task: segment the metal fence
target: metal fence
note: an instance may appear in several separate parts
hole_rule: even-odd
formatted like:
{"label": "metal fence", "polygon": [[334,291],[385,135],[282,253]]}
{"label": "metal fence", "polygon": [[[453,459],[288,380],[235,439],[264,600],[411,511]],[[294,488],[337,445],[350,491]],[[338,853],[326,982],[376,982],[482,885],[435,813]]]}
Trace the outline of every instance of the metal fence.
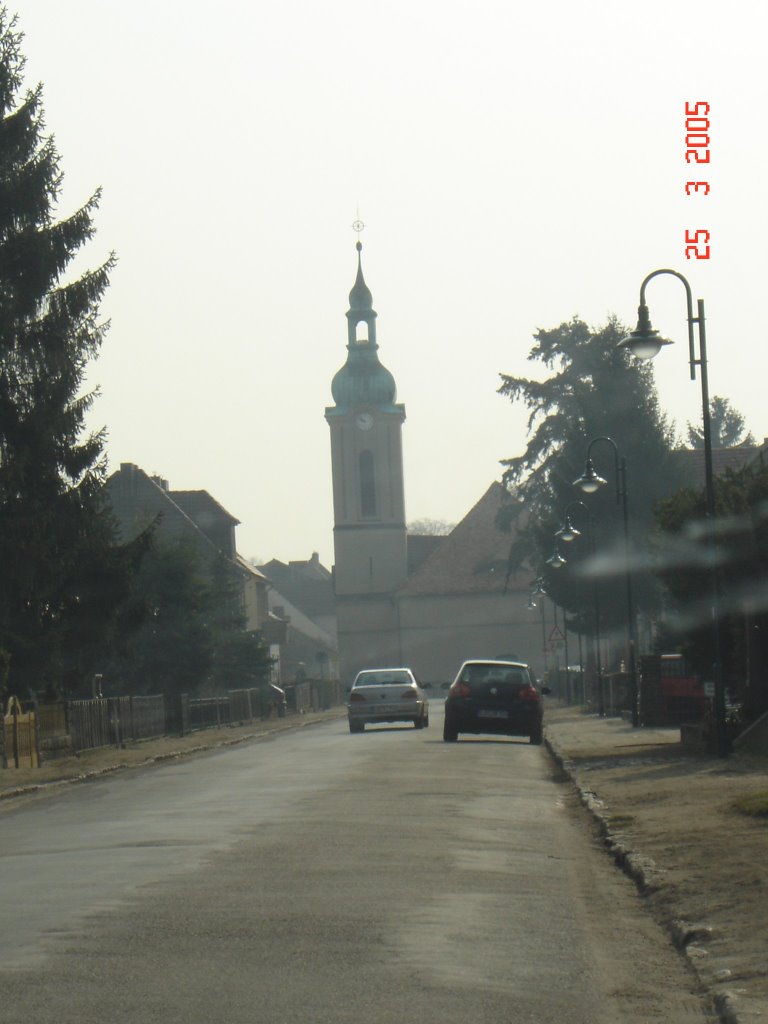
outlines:
{"label": "metal fence", "polygon": [[[107,746],[121,746],[126,743],[168,735],[183,735],[192,731],[243,724],[266,718],[277,712],[273,697],[261,688],[228,691],[225,696],[191,697],[185,694],[170,699],[160,695],[151,696],[96,698],[85,700],[65,701],[35,706],[34,747],[46,758]],[[327,680],[309,680],[285,687],[288,712],[300,713],[326,709],[340,702],[339,682]]]}

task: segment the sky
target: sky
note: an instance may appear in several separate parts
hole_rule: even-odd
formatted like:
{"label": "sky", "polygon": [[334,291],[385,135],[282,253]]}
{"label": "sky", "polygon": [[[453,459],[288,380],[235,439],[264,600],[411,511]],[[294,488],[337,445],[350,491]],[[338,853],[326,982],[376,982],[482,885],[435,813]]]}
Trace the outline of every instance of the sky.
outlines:
{"label": "sky", "polygon": [[[116,253],[118,260],[102,310],[112,325],[87,383],[100,391],[88,425],[106,428],[110,471],[129,461],[169,480],[173,489],[206,489],[238,520],[237,549],[248,559],[334,559],[329,430],[324,418],[332,377],[346,359],[348,295],[356,273],[354,220],[362,220],[363,268],[376,308],[380,360],[394,375],[407,417],[403,430],[406,519],[460,520],[526,444],[527,412],[497,393],[500,373],[539,377],[546,371],[528,359],[534,333],[577,316],[598,327],[612,314],[634,327],[642,278],[659,267],[678,270],[705,302],[710,392],[730,399],[758,440],[768,436],[768,350],[761,298],[765,267],[768,140],[763,11],[756,2],[562,2],[520,5],[508,0],[327,0],[219,0],[216,5],[189,0],[8,0],[7,11],[18,14],[29,86],[43,81],[47,131],[54,134],[65,178],[57,216],[66,217],[102,188],[95,235],[72,268],[81,271]],[[652,281],[647,294],[653,325],[678,343],[658,356],[655,371],[661,405],[681,431],[701,418],[701,385],[689,380],[684,287],[669,275]],[[686,163],[686,103],[708,103],[710,163]],[[709,259],[686,258],[686,231],[709,231]],[[685,192],[686,181],[707,181],[710,194]]]}

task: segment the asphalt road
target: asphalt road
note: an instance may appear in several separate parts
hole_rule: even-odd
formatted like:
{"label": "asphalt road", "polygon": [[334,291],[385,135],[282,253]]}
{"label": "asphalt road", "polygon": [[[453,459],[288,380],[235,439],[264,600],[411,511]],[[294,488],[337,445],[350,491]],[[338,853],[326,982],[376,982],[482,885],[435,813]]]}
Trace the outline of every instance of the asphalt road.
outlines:
{"label": "asphalt road", "polygon": [[516,740],[462,737],[458,744],[443,744],[440,706],[435,704],[429,730],[382,726],[353,737],[342,720],[188,760],[116,775],[17,804],[1,820],[2,920],[0,931],[0,1022],[33,1020],[39,1024],[177,1024],[354,1024],[550,1022],[561,1024],[700,1024],[706,1019],[693,977],[645,910],[631,883],[616,871],[596,842],[568,787],[556,779],[546,750]]}

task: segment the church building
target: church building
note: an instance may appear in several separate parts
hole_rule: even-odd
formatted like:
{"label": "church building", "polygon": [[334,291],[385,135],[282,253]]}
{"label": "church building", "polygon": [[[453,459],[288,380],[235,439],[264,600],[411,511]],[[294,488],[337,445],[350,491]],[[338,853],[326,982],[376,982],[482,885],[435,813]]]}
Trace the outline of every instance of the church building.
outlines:
{"label": "church building", "polygon": [[508,496],[500,483],[494,483],[452,533],[427,546],[407,536],[402,447],[405,406],[397,402],[394,376],[379,361],[372,295],[364,279],[359,240],[357,274],[349,299],[346,361],[334,376],[331,387],[334,404],[324,411],[330,429],[334,519],[334,579],[341,682],[347,686],[361,668],[409,665],[424,684],[440,685],[452,679],[464,658],[514,656],[530,662],[540,676],[545,666],[546,624],[528,609],[532,578],[530,572],[507,573],[510,537],[495,526],[496,511]]}

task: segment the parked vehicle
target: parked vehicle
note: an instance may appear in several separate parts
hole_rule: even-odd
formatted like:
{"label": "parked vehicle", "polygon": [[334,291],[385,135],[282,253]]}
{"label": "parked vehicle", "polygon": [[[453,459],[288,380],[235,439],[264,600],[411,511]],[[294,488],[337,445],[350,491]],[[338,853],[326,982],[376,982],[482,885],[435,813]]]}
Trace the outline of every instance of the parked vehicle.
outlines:
{"label": "parked vehicle", "polygon": [[526,663],[500,660],[472,660],[464,662],[450,688],[445,703],[444,742],[456,742],[460,733],[493,734],[528,737],[532,744],[541,744],[543,740],[543,710],[540,696],[550,692],[547,686],[537,690],[534,674]]}
{"label": "parked vehicle", "polygon": [[429,708],[427,696],[408,667],[363,670],[358,673],[351,688],[347,706],[350,733],[364,732],[366,724],[411,721],[418,730],[429,725]]}

